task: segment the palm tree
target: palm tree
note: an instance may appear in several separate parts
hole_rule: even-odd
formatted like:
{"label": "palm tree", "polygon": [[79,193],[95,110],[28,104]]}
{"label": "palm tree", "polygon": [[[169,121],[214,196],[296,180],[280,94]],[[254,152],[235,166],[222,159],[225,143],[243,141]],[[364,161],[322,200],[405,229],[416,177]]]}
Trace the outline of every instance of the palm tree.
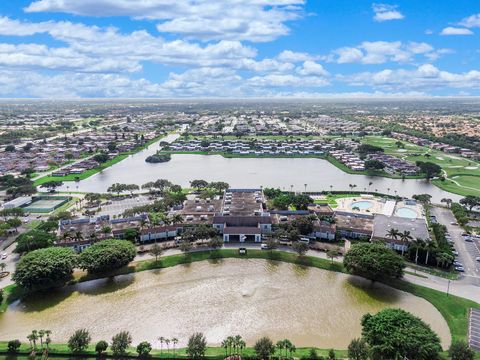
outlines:
{"label": "palm tree", "polygon": [[162,355],[163,343],[165,340],[166,339],[162,336],[157,339],[160,341],[161,347],[161,353]]}
{"label": "palm tree", "polygon": [[243,353],[243,350],[246,346],[246,342],[243,340],[241,340],[239,345],[240,351],[240,355],[244,354]]}
{"label": "palm tree", "polygon": [[425,248],[427,252],[426,255],[425,265],[428,265],[428,262],[430,253],[436,250],[437,246],[433,241],[428,241]]}
{"label": "palm tree", "polygon": [[27,338],[29,341],[31,350],[33,350],[33,338],[32,334],[29,334],[27,337]]}
{"label": "palm tree", "polygon": [[400,234],[400,238],[403,244],[402,245],[402,256],[404,255],[405,247],[408,242],[413,239],[411,235],[410,236],[411,232],[406,230],[404,232]]}
{"label": "palm tree", "polygon": [[173,349],[173,355],[175,358],[175,351],[177,342],[178,344],[178,339],[174,337],[173,339],[172,337]]}
{"label": "palm tree", "polygon": [[166,337],[165,342],[167,346],[167,353],[169,353],[169,345],[171,340],[167,338]]}
{"label": "palm tree", "polygon": [[425,242],[420,238],[415,239],[417,240],[412,241],[411,247],[415,249],[415,264],[418,264],[418,254],[420,249],[424,249],[425,247]]}
{"label": "palm tree", "polygon": [[76,231],[78,232],[75,232],[74,238],[76,241],[80,241],[83,240],[83,235],[81,231]]}
{"label": "palm tree", "polygon": [[442,203],[446,203],[448,208],[450,208],[451,204],[452,204],[453,200],[449,198],[442,198],[441,201]]}
{"label": "palm tree", "polygon": [[167,215],[167,214],[163,213],[165,214],[161,214],[160,218],[164,225],[167,226],[171,224],[171,220]]}
{"label": "palm tree", "polygon": [[229,355],[233,354],[232,353],[232,347],[234,343],[234,338],[232,336],[228,336],[230,337],[227,337],[227,341],[229,348]]}
{"label": "palm tree", "polygon": [[174,225],[183,223],[184,220],[181,214],[174,214],[171,219],[172,224]]}
{"label": "palm tree", "polygon": [[241,344],[243,340],[241,336],[240,335],[236,335],[234,338],[234,343],[236,351],[237,349],[236,354],[240,353],[239,352],[239,350],[241,346]]}
{"label": "palm tree", "polygon": [[30,334],[32,340],[34,349],[36,349],[36,340],[38,340],[38,334],[37,330],[32,330],[31,336]]}
{"label": "palm tree", "polygon": [[225,357],[229,356],[228,355],[228,343],[227,339],[226,339],[222,341],[221,345],[225,350]]}
{"label": "palm tree", "polygon": [[400,235],[400,232],[396,229],[392,228],[386,233],[386,237],[389,238],[391,238],[393,240],[397,240]]}
{"label": "palm tree", "polygon": [[45,331],[42,329],[38,331],[38,336],[40,340],[41,344],[41,348],[43,348],[43,338],[45,334]]}

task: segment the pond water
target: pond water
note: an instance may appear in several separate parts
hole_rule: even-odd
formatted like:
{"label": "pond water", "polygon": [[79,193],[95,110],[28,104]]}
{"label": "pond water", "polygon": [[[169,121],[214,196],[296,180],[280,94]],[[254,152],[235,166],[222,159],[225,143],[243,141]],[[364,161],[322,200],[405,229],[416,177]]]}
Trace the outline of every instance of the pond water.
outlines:
{"label": "pond water", "polygon": [[179,346],[184,346],[191,334],[199,330],[206,335],[208,343],[218,345],[226,336],[240,334],[250,346],[260,337],[266,335],[275,340],[288,338],[297,346],[316,346],[324,348],[346,348],[352,338],[361,336],[360,319],[366,312],[374,313],[386,307],[402,308],[415,314],[425,320],[440,337],[444,348],[448,346],[451,337],[446,322],[435,308],[425,300],[380,284],[372,285],[369,281],[344,274],[290,264],[263,260],[226,259],[216,262],[200,262],[154,271],[147,271],[83,283],[47,294],[41,297],[14,302],[0,318],[0,339],[25,339],[32,329],[51,329],[53,342],[65,342],[76,329],[89,328],[93,341],[110,340],[112,335],[122,330],[129,330],[133,336],[134,344],[146,340],[159,349],[158,337],[179,338]]}
{"label": "pond water", "polygon": [[[277,187],[287,190],[304,191],[307,183],[307,191],[340,190],[349,190],[351,185],[356,185],[355,191],[375,191],[409,197],[415,194],[427,193],[432,195],[432,201],[440,203],[441,199],[447,197],[458,201],[460,196],[446,192],[423,180],[406,180],[348,174],[337,168],[326,160],[313,158],[225,158],[219,155],[193,155],[181,154],[173,155],[171,161],[157,164],[146,163],[145,159],[159,149],[158,141],[144,150],[137,153],[91,177],[75,183],[68,183],[61,187],[60,191],[106,192],[109,186],[114,183],[134,183],[139,185],[161,178],[167,179],[184,187],[189,187],[191,181],[195,179],[203,179],[209,181],[225,181],[233,187],[242,188]],[[179,137],[175,133],[161,140],[171,142]]]}

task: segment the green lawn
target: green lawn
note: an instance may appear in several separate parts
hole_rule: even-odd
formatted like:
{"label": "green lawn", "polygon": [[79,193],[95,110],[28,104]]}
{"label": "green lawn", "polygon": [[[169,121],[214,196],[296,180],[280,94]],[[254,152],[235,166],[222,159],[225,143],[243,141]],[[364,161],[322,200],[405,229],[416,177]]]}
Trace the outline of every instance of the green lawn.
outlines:
{"label": "green lawn", "polygon": [[458,185],[451,181],[447,181],[433,180],[432,183],[444,190],[464,196],[469,195],[473,195],[480,196],[480,167],[480,163],[476,161],[462,157],[457,154],[449,154],[403,141],[404,148],[398,148],[396,145],[397,140],[391,138],[376,136],[369,136],[358,139],[363,143],[381,147],[385,150],[385,153],[395,156],[414,163],[417,161],[432,162],[439,165],[446,173],[448,177],[458,182]]}
{"label": "green lawn", "polygon": [[74,181],[78,178],[79,180],[83,180],[111,166],[127,158],[130,154],[124,153],[126,154],[121,154],[113,158],[93,169],[88,170],[80,174],[70,174],[66,176],[46,176],[36,180],[34,183],[35,186],[38,186],[50,181]]}

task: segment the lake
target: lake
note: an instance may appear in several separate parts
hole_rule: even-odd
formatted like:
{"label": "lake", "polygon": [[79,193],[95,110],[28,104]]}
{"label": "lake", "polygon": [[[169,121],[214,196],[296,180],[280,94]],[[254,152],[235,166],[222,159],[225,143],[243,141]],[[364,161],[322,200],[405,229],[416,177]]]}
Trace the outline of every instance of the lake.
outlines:
{"label": "lake", "polygon": [[[276,187],[287,190],[304,191],[307,183],[307,191],[338,190],[350,190],[349,184],[356,185],[355,191],[376,191],[394,195],[396,190],[399,196],[410,197],[415,194],[427,193],[432,195],[432,201],[439,204],[441,199],[447,197],[458,201],[461,197],[457,195],[444,191],[424,180],[416,180],[410,179],[404,180],[345,173],[324,159],[310,158],[225,158],[219,155],[190,155],[182,154],[172,155],[171,161],[157,164],[146,163],[145,159],[159,149],[158,141],[146,149],[135,154],[95,175],[76,183],[66,183],[59,191],[106,192],[109,186],[115,183],[124,183],[140,185],[161,178],[167,179],[183,187],[189,187],[192,180],[197,179],[203,179],[209,181],[226,181],[231,187],[243,188]],[[171,142],[179,137],[175,133],[161,140]]]}
{"label": "lake", "polygon": [[361,336],[361,318],[366,313],[374,313],[387,307],[402,308],[424,319],[440,337],[444,348],[448,347],[450,340],[449,330],[446,322],[436,308],[425,300],[381,284],[373,284],[367,280],[340,273],[273,261],[238,259],[225,259],[216,261],[205,261],[153,271],[148,271],[82,283],[25,300],[12,303],[4,314],[0,314],[0,339],[20,339],[24,341],[32,329],[51,329],[53,342],[65,342],[76,329],[84,328],[89,329],[93,341],[110,340],[113,335],[122,330],[130,330],[135,344],[147,340],[159,349],[158,337],[179,338],[178,347],[184,346],[192,333],[199,331],[205,334],[209,344],[219,345],[226,336],[240,334],[250,346],[261,336],[267,335],[274,340],[288,338],[297,346],[316,346],[322,348],[346,348],[352,338]]}

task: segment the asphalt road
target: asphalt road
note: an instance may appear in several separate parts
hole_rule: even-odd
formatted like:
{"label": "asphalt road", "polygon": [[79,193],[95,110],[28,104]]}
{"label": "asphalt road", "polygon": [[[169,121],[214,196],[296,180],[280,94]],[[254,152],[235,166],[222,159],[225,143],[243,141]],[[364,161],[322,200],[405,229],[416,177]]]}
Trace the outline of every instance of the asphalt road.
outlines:
{"label": "asphalt road", "polygon": [[454,242],[454,245],[459,254],[457,260],[463,264],[465,271],[462,275],[462,277],[467,277],[480,278],[480,262],[476,262],[476,258],[480,256],[480,252],[476,242],[466,242],[463,238],[462,234],[464,231],[459,225],[452,225],[456,220],[452,213],[449,209],[437,207],[433,207],[431,210],[432,215],[435,215],[439,223],[445,225]]}

